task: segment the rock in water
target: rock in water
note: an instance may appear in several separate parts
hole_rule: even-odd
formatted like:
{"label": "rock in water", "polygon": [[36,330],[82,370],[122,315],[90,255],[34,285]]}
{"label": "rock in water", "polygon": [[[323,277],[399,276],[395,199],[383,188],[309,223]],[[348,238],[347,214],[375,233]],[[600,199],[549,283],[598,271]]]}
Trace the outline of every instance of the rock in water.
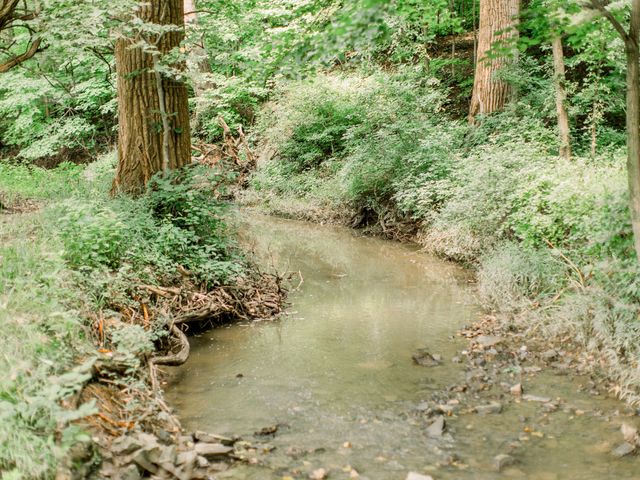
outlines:
{"label": "rock in water", "polygon": [[635,427],[624,422],[621,426],[621,432],[625,441],[630,444],[640,446],[640,437],[638,433],[638,429]]}
{"label": "rock in water", "polygon": [[430,367],[439,366],[441,363],[441,357],[438,355],[433,355],[424,348],[417,350],[412,356],[414,363],[421,366]]}
{"label": "rock in water", "polygon": [[433,480],[433,477],[429,476],[430,475],[425,475],[413,472],[411,472],[407,475],[406,480]]}
{"label": "rock in water", "polygon": [[499,472],[503,470],[506,467],[512,465],[516,462],[515,458],[510,455],[506,454],[500,454],[494,457],[493,463],[494,469]]}
{"label": "rock in water", "polygon": [[612,452],[613,456],[617,458],[621,458],[630,454],[635,453],[636,449],[635,445],[633,445],[627,442],[626,442],[615,448]]}
{"label": "rock in water", "polygon": [[327,476],[326,470],[324,468],[320,468],[315,470],[314,470],[310,476],[310,480],[322,480],[326,478]]}
{"label": "rock in water", "polygon": [[519,383],[514,385],[510,388],[510,393],[514,396],[520,396],[523,394],[523,390],[522,385],[523,384]]}
{"label": "rock in water", "polygon": [[497,414],[501,413],[502,409],[502,404],[498,402],[492,402],[486,405],[479,405],[474,407],[474,411],[479,414],[483,415],[488,414]]}
{"label": "rock in water", "polygon": [[212,457],[218,457],[229,453],[233,451],[233,448],[225,446],[220,444],[199,443],[195,445],[195,451],[198,455],[209,459]]}
{"label": "rock in water", "polygon": [[444,431],[445,427],[445,421],[443,415],[436,417],[436,418],[427,429],[427,434],[429,437],[436,438],[441,437]]}

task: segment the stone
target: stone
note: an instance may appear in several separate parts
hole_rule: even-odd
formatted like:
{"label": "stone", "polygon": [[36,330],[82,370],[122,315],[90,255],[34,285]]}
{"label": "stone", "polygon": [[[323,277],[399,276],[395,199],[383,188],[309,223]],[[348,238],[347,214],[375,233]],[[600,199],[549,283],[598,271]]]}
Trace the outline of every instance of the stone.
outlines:
{"label": "stone", "polygon": [[621,432],[625,441],[626,442],[633,445],[640,445],[640,437],[638,433],[638,429],[635,427],[627,423],[623,423],[621,426]]}
{"label": "stone", "polygon": [[631,444],[627,442],[624,442],[624,443],[615,448],[612,452],[612,455],[617,458],[621,458],[631,454],[635,452],[636,450],[636,446]]}
{"label": "stone", "polygon": [[205,457],[201,456],[197,456],[196,459],[196,463],[199,469],[200,468],[205,468],[209,467],[210,463],[209,462]]}
{"label": "stone", "polygon": [[541,357],[545,360],[549,362],[553,361],[557,359],[559,355],[557,351],[554,349],[549,349],[541,354]]}
{"label": "stone", "polygon": [[126,467],[122,468],[118,473],[117,479],[125,480],[141,480],[141,475],[136,465],[131,464]]}
{"label": "stone", "polygon": [[425,475],[414,472],[410,472],[407,476],[405,480],[434,480],[432,479],[434,478],[429,475]]}
{"label": "stone", "polygon": [[521,382],[516,384],[510,387],[510,391],[511,395],[516,396],[520,396],[523,394],[523,390]]}
{"label": "stone", "polygon": [[412,356],[414,363],[421,366],[429,367],[433,367],[441,365],[441,357],[438,355],[433,355],[427,351],[428,350],[423,348],[417,350]]}
{"label": "stone", "polygon": [[440,415],[441,416],[436,417],[434,421],[428,427],[426,432],[429,437],[436,438],[441,437],[444,431],[445,427],[445,423],[444,416]]}
{"label": "stone", "polygon": [[132,436],[121,436],[114,440],[111,446],[111,452],[117,456],[128,455],[142,448],[143,444],[136,438]]}
{"label": "stone", "polygon": [[207,443],[219,443],[226,446],[232,446],[239,440],[236,438],[232,438],[200,431],[196,431],[194,434],[194,437],[197,441]]}
{"label": "stone", "polygon": [[180,452],[177,456],[176,463],[178,465],[182,465],[191,466],[191,467],[197,463],[198,455],[194,450],[189,450],[184,452]]}
{"label": "stone", "polygon": [[534,402],[547,403],[551,402],[551,398],[533,395],[525,394],[522,398],[527,401]]}
{"label": "stone", "polygon": [[497,345],[503,341],[502,337],[490,335],[481,335],[475,338],[476,343],[477,343],[484,348],[488,349]]}
{"label": "stone", "polygon": [[510,455],[506,454],[499,454],[494,457],[493,462],[493,466],[495,470],[499,472],[503,470],[505,467],[513,465],[516,461],[514,457]]}
{"label": "stone", "polygon": [[320,468],[315,470],[314,470],[309,477],[312,480],[323,480],[328,477],[327,476],[327,472],[324,468]]}
{"label": "stone", "polygon": [[226,455],[233,451],[233,448],[225,446],[221,444],[209,443],[199,443],[194,446],[195,451],[198,455],[209,459],[221,456]]}
{"label": "stone", "polygon": [[497,414],[501,413],[502,409],[502,404],[498,402],[492,402],[485,405],[479,405],[474,407],[474,411],[479,414],[483,415],[488,414]]}

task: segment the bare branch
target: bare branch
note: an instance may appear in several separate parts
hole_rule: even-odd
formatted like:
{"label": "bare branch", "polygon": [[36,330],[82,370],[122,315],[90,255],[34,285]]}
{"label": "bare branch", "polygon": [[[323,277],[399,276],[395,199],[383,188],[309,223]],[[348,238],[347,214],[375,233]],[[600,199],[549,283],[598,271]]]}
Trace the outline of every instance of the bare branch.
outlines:
{"label": "bare branch", "polygon": [[12,68],[29,59],[33,57],[38,51],[42,42],[41,38],[36,38],[30,45],[28,49],[23,54],[15,56],[0,65],[0,73],[4,73],[8,71]]}
{"label": "bare branch", "polygon": [[630,37],[624,28],[611,12],[606,8],[607,5],[600,0],[589,0],[588,5],[591,8],[598,11],[608,20],[624,41],[626,43],[630,42]]}

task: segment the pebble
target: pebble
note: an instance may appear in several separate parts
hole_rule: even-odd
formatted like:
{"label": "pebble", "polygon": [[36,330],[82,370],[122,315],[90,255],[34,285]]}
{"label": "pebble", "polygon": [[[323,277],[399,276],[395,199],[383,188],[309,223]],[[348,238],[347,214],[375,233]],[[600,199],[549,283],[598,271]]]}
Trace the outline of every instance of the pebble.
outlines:
{"label": "pebble", "polygon": [[523,384],[519,383],[514,385],[510,388],[510,391],[511,395],[517,396],[521,396],[523,394],[523,390],[522,385]]}
{"label": "pebble", "polygon": [[523,400],[534,402],[547,403],[551,402],[551,398],[533,395],[526,394],[522,396]]}
{"label": "pebble", "polygon": [[497,402],[492,402],[486,405],[479,405],[473,408],[475,412],[482,415],[487,414],[496,414],[501,413],[503,407],[501,403]]}
{"label": "pebble", "polygon": [[432,479],[434,478],[429,475],[425,475],[414,472],[410,472],[407,476],[405,480],[434,480]]}
{"label": "pebble", "polygon": [[612,455],[617,458],[621,458],[628,455],[633,453],[636,451],[636,447],[628,442],[624,442],[612,451]]}
{"label": "pebble", "polygon": [[506,467],[514,464],[516,461],[514,457],[510,455],[506,454],[500,454],[495,456],[493,460],[493,466],[496,471],[500,472]]}
{"label": "pebble", "polygon": [[327,477],[327,473],[325,469],[324,468],[321,468],[314,470],[309,477],[312,480],[322,480],[326,478]]}
{"label": "pebble", "polygon": [[427,429],[427,434],[429,437],[436,438],[441,437],[444,431],[445,427],[445,421],[443,415],[436,417],[436,418]]}
{"label": "pebble", "polygon": [[623,423],[621,426],[621,432],[625,441],[626,442],[633,445],[640,445],[640,437],[638,433],[638,429],[635,427],[627,423]]}

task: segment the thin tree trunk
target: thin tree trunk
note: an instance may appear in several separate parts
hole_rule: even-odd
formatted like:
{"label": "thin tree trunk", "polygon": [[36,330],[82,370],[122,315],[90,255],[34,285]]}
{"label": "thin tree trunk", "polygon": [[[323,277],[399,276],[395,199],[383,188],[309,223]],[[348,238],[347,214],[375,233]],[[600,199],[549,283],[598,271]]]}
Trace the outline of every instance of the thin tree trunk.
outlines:
{"label": "thin tree trunk", "polygon": [[511,40],[517,35],[516,25],[520,9],[520,0],[480,0],[480,11],[478,49],[472,97],[469,114],[469,123],[474,123],[477,115],[493,113],[504,108],[512,92],[507,83],[496,78],[494,74],[514,59],[507,55],[500,55],[496,58],[490,58],[490,51],[497,42]]}
{"label": "thin tree trunk", "polygon": [[637,256],[640,260],[640,83],[640,53],[639,44],[640,22],[640,0],[633,0],[631,17],[630,30],[626,41],[627,73],[627,115],[626,113],[628,158],[627,164],[631,206],[632,224],[634,235],[634,243]]}
{"label": "thin tree trunk", "polygon": [[[189,72],[196,97],[201,97],[203,93],[213,87],[207,75],[213,73],[209,62],[207,53],[202,44],[202,38],[199,43],[193,43],[187,59],[187,67]],[[198,22],[197,6],[194,0],[184,0],[185,20],[187,27],[197,28]]]}
{"label": "thin tree trunk", "polygon": [[[143,191],[147,182],[154,174],[163,170],[178,168],[191,162],[191,149],[187,90],[185,84],[170,78],[157,78],[153,55],[139,47],[131,48],[136,39],[119,39],[116,44],[116,62],[118,77],[119,133],[118,151],[119,161],[112,192],[137,194]],[[184,13],[182,0],[152,0],[139,8],[138,15],[144,22],[165,25],[184,25]],[[157,44],[161,55],[180,45],[184,35],[184,31],[172,31],[164,34]]]}
{"label": "thin tree trunk", "polygon": [[565,67],[562,41],[561,36],[557,35],[552,38],[552,44],[554,71],[554,79],[556,95],[556,106],[560,145],[560,157],[567,159],[571,159],[571,148],[569,119],[566,104],[567,95],[565,88]]}

